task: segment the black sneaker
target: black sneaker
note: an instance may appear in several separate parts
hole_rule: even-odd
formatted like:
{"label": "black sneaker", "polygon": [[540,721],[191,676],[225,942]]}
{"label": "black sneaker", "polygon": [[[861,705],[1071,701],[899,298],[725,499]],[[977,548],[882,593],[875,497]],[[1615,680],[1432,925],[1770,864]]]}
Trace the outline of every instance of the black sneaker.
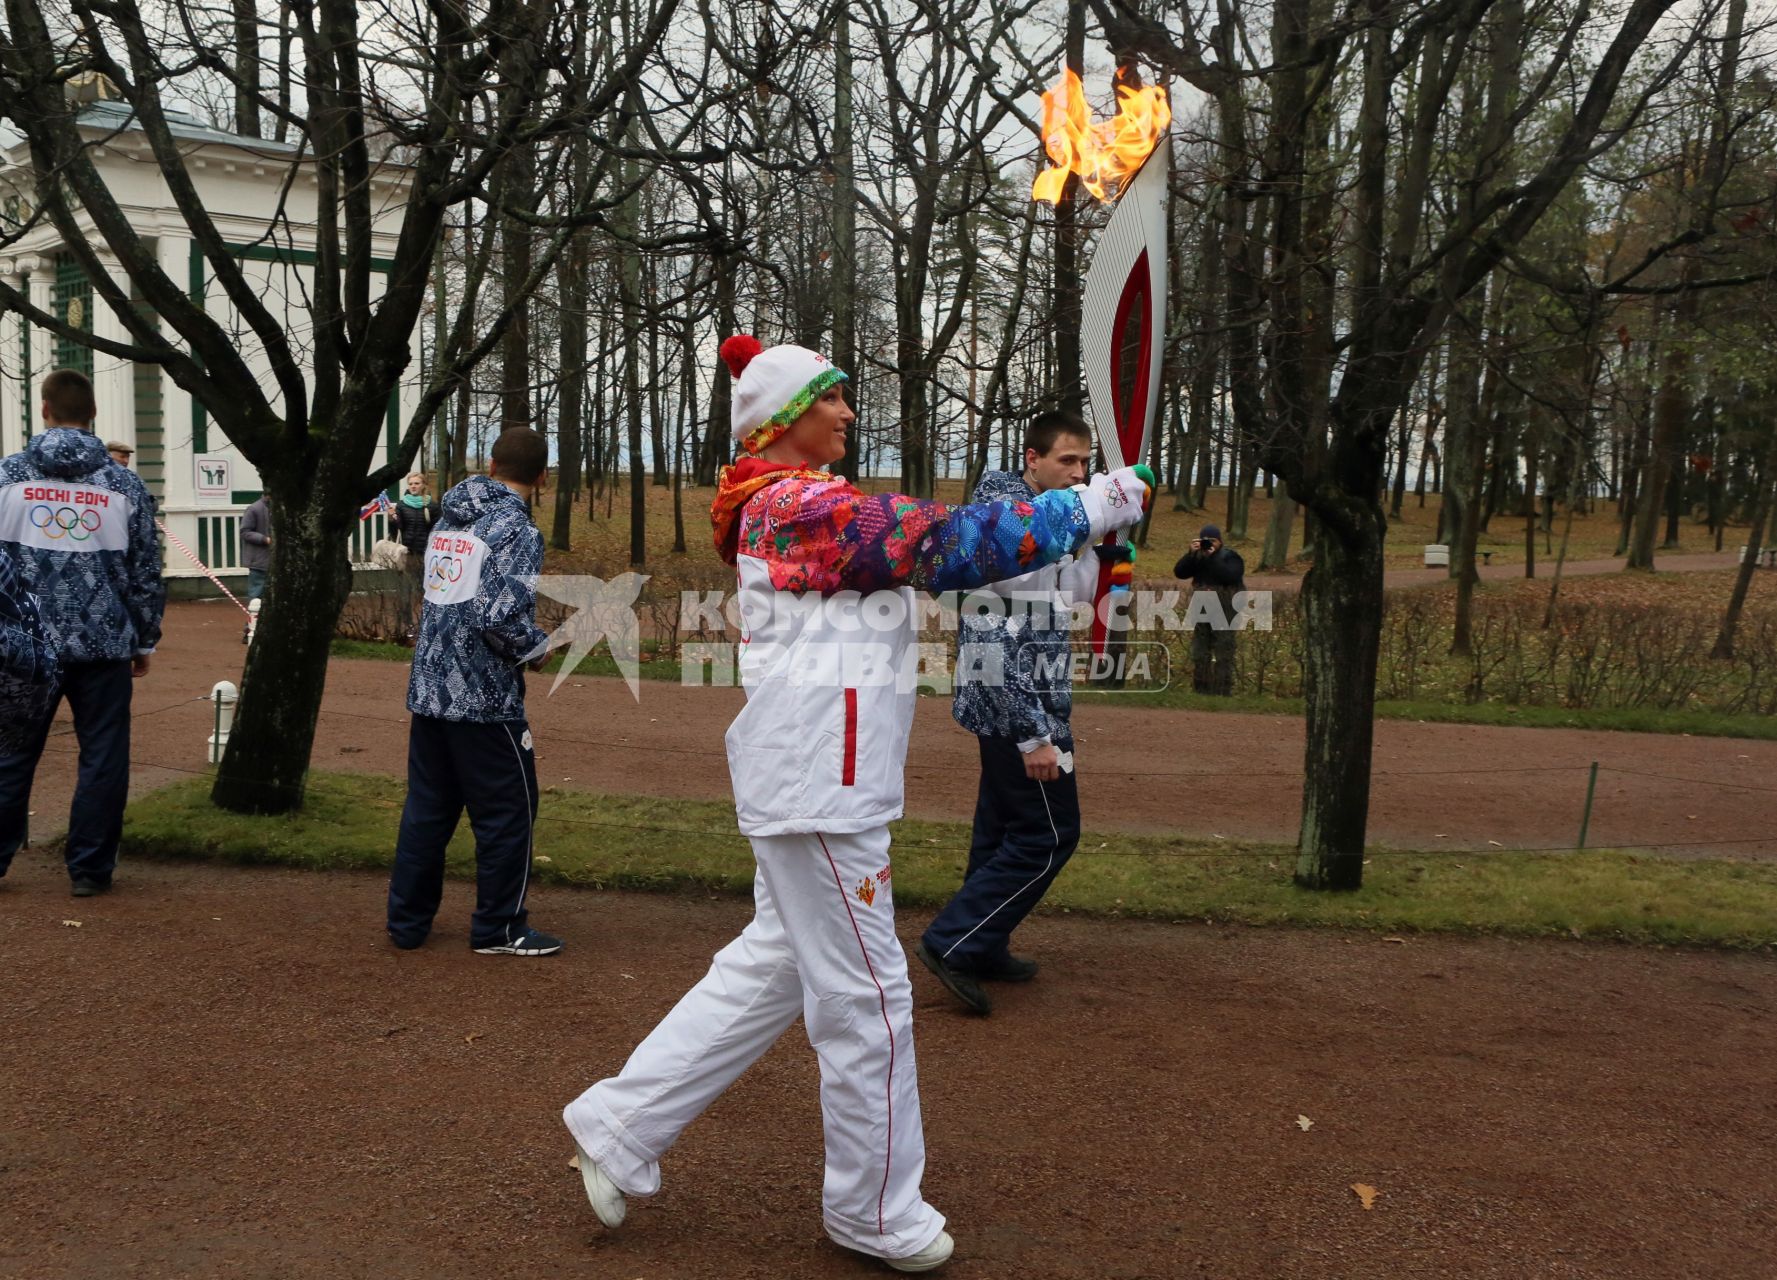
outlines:
{"label": "black sneaker", "polygon": [[975,977],[951,966],[932,952],[923,940],[916,945],[916,955],[951,993],[956,997],[973,1013],[984,1016],[991,1013],[992,1002]]}
{"label": "black sneaker", "polygon": [[90,877],[74,877],[71,882],[71,896],[79,898],[95,896],[108,892],[111,888],[110,879],[102,880]]}
{"label": "black sneaker", "polygon": [[1039,971],[1039,964],[1007,953],[997,959],[975,966],[972,972],[979,980],[1019,983],[1032,981]]}
{"label": "black sneaker", "polygon": [[560,952],[563,946],[562,940],[527,927],[520,935],[511,941],[495,943],[473,948],[477,954],[494,955],[513,955],[530,957],[551,955]]}

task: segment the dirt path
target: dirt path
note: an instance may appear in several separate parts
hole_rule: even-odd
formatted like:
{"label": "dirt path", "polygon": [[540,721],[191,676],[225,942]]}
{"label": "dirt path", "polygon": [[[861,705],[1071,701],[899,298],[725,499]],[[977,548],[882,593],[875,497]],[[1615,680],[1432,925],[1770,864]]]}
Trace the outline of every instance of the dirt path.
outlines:
{"label": "dirt path", "polygon": [[[1371,836],[1378,844],[1427,849],[1568,848],[1577,836],[1590,762],[1602,764],[1589,844],[1658,846],[1676,853],[1777,858],[1777,831],[1769,817],[1777,776],[1777,742],[1583,731],[1383,722],[1377,722]],[[1299,819],[1303,729],[1300,717],[1170,711],[1097,706],[1077,710],[1086,826],[1265,841],[1293,841]],[[618,680],[572,679],[550,697],[548,680],[532,679],[530,706],[543,785],[672,797],[726,799],[730,794],[720,735],[743,701],[740,691],[644,682],[639,704]],[[204,697],[217,679],[239,679],[242,656],[236,612],[225,604],[174,605],[161,654],[135,693],[133,792],[202,770],[212,712]],[[407,668],[391,661],[340,660],[333,662],[313,759],[318,767],[401,775],[405,772]],[[908,787],[909,811],[919,817],[968,820],[973,810],[978,764],[975,741],[951,722],[947,700],[927,697],[918,708]],[[75,765],[74,740],[65,733],[51,741],[34,794],[34,830],[43,836],[64,830]]]}
{"label": "dirt path", "polygon": [[[1752,1280],[1768,1272],[1777,1214],[1770,1063],[1777,1058],[1777,964],[1771,957],[1548,943],[1414,939],[1400,945],[1343,934],[1037,919],[1019,935],[1045,971],[1030,987],[1007,989],[992,1020],[966,1019],[916,966],[916,1021],[929,1163],[924,1187],[959,1239],[953,1277],[1313,1280],[1446,1277]],[[664,1190],[613,1237],[590,1218],[558,1117],[562,1103],[620,1062],[749,915],[746,902],[537,890],[531,910],[569,949],[550,961],[476,957],[466,949],[468,886],[450,884],[438,934],[421,952],[397,953],[382,940],[380,877],[138,864],[113,896],[76,903],[41,855],[27,855],[0,888],[7,1105],[0,1113],[0,1275],[38,1280],[531,1276],[661,1280],[885,1276],[824,1240],[817,1211],[822,1165],[814,1058],[796,1027],[689,1131],[663,1164]],[[1374,1211],[1360,1208],[1352,1183],[1380,1190]]]}

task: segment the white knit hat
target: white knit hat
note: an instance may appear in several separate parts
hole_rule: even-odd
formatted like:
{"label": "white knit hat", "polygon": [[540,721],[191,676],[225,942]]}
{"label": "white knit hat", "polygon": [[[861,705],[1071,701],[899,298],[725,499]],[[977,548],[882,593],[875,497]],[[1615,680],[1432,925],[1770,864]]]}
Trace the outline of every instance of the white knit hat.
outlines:
{"label": "white knit hat", "polygon": [[732,403],[732,435],[747,453],[758,454],[781,436],[822,393],[848,376],[822,355],[801,346],[785,344],[766,349],[749,335],[737,335],[723,342],[720,354],[736,381]]}

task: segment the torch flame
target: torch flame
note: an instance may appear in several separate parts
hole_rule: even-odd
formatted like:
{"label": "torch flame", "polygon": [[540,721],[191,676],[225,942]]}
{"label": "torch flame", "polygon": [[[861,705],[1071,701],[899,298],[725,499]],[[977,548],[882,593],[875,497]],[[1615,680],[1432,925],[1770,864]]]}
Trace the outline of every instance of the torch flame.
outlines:
{"label": "torch flame", "polygon": [[1093,123],[1079,77],[1067,68],[1060,83],[1043,94],[1042,136],[1052,164],[1037,176],[1031,198],[1059,204],[1068,173],[1078,174],[1084,187],[1098,200],[1114,199],[1147,159],[1169,126],[1171,115],[1164,89],[1125,83],[1121,69],[1115,87],[1119,110],[1109,121]]}

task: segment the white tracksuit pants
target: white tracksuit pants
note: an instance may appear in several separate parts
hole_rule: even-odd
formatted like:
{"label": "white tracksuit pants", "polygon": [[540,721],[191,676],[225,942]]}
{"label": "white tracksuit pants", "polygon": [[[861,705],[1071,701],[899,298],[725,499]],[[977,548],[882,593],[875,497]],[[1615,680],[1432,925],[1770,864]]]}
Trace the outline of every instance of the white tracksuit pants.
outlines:
{"label": "white tracksuit pants", "polygon": [[755,917],[742,934],[715,956],[711,968],[633,1052],[620,1075],[597,1083],[564,1109],[564,1122],[584,1149],[626,1195],[650,1195],[659,1190],[658,1160],[689,1124],[781,1036],[800,1012],[819,1059],[826,1154],[823,1200],[826,1230],[839,1244],[879,1257],[905,1257],[933,1242],[946,1220],[920,1196],[924,1152],[911,1023],[912,998],[906,959],[894,929],[888,829],[883,827],[854,834],[797,834],[751,838],[757,864]]}

